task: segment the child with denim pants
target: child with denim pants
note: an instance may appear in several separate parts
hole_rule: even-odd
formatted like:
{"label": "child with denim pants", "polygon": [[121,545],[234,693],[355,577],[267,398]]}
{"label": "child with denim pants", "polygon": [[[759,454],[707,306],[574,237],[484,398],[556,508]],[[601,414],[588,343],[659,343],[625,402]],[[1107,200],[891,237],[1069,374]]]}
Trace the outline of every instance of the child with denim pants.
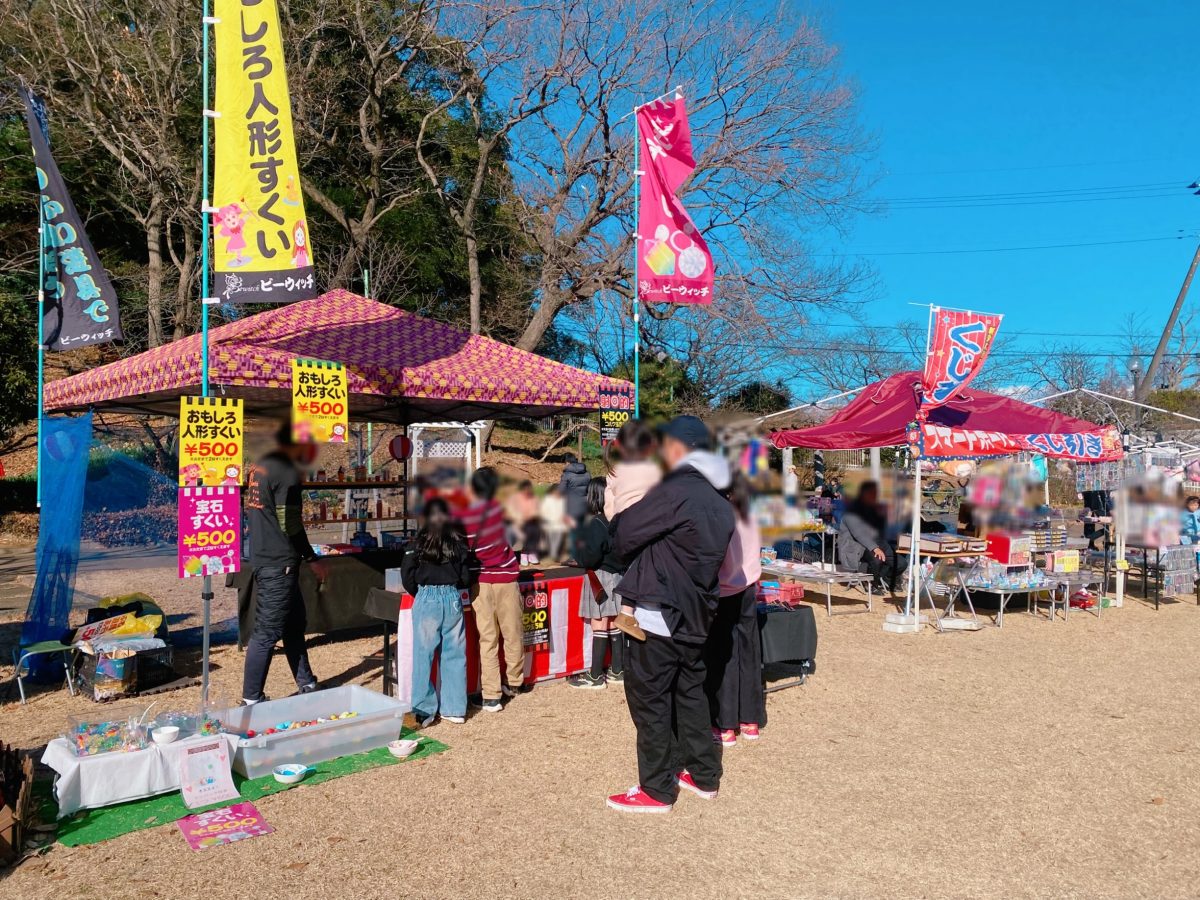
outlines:
{"label": "child with denim pants", "polygon": [[433,655],[439,650],[440,713],[443,720],[457,725],[465,722],[467,703],[465,629],[462,591],[470,587],[473,575],[471,554],[460,528],[452,521],[448,506],[443,499],[435,498],[426,504],[424,525],[407,549],[401,567],[404,589],[415,598],[412,610],[412,711],[422,727],[433,723],[439,714],[439,696],[430,680]]}

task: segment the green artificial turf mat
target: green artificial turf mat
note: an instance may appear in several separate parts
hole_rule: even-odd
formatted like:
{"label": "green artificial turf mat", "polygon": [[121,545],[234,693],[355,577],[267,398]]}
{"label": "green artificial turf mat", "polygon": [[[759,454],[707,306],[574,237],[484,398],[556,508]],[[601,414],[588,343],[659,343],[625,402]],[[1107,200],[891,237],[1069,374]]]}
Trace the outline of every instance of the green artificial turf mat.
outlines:
{"label": "green artificial turf mat", "polygon": [[[102,842],[136,831],[174,822],[187,815],[240,802],[235,800],[190,810],[185,805],[179,792],[175,792],[112,806],[86,810],[58,822],[57,841],[71,847]],[[394,758],[385,747],[316,764],[315,771],[296,785],[281,785],[270,775],[254,779],[246,779],[234,772],[233,779],[241,795],[241,801],[254,801],[286,791],[299,789],[378,767],[403,764],[446,751],[450,748],[441,742],[420,736],[421,745],[413,755],[404,759]],[[57,814],[57,805],[43,781],[39,813],[43,822],[54,822]],[[418,736],[406,730],[401,737],[411,738]]]}

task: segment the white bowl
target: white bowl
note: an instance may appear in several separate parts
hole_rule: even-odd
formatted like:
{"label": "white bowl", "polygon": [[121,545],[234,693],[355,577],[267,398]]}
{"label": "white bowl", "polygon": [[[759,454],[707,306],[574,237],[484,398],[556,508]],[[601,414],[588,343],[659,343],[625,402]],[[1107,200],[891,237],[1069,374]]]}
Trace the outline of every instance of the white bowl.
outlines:
{"label": "white bowl", "polygon": [[285,784],[294,784],[300,782],[309,773],[310,768],[302,764],[284,764],[273,769],[273,776],[278,783]]}
{"label": "white bowl", "polygon": [[408,739],[401,739],[390,742],[387,746],[390,753],[397,758],[405,758],[413,754],[417,749],[420,741]]}
{"label": "white bowl", "polygon": [[151,737],[156,744],[168,744],[173,742],[179,737],[180,729],[178,726],[161,726],[154,728],[151,732]]}

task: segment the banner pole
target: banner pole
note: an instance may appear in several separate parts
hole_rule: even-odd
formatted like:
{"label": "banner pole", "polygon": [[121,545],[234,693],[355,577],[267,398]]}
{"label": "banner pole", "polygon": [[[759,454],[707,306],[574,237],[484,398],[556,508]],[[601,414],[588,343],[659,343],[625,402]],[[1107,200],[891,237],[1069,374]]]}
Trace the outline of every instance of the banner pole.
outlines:
{"label": "banner pole", "polygon": [[640,137],[637,119],[637,106],[634,110],[634,200],[635,204],[634,239],[633,317],[634,333],[634,418],[640,418],[640,311],[639,266],[640,240],[639,230],[640,210],[640,182],[642,174],[639,170],[640,154]]}
{"label": "banner pole", "polygon": [[36,453],[36,505],[40,511],[42,504],[42,468],[44,397],[44,372],[45,350],[44,337],[45,285],[46,267],[45,263],[46,247],[45,226],[40,193],[38,200],[38,225],[39,267],[37,301],[37,345],[38,363]]}
{"label": "banner pole", "polygon": [[[209,397],[209,324],[210,258],[209,250],[211,209],[209,155],[210,126],[210,32],[214,21],[210,13],[210,0],[202,0],[202,75],[203,93],[202,116],[202,250],[201,321],[202,343],[200,382],[203,397]],[[202,709],[207,708],[209,699],[210,667],[211,604],[213,599],[212,576],[206,574],[203,578],[202,591],[203,622],[202,635]]]}
{"label": "banner pole", "polygon": [[202,315],[201,326],[202,334],[201,387],[203,396],[209,396],[209,375],[208,371],[210,264],[209,246],[210,232],[210,211],[211,207],[209,157],[210,125],[209,105],[210,101],[210,32],[212,25],[209,0],[202,1],[202,81],[203,85],[202,144],[202,280],[201,297]]}

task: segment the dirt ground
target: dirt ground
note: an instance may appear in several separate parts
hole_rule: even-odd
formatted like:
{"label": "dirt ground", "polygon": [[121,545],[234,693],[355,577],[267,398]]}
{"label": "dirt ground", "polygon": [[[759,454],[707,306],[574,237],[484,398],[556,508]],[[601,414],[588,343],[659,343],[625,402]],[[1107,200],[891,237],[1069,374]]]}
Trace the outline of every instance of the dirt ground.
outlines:
{"label": "dirt ground", "polygon": [[[452,751],[414,765],[379,769],[260,801],[274,835],[194,854],[171,825],[135,833],[103,845],[74,849],[57,846],[22,863],[0,883],[4,898],[244,896],[463,897],[1114,897],[1193,897],[1200,894],[1200,711],[1195,690],[1200,671],[1200,608],[1189,602],[1153,607],[1135,599],[1101,617],[1075,612],[1066,624],[1011,613],[1003,628],[956,634],[887,635],[880,628],[883,612],[827,618],[818,607],[818,673],[807,685],[771,695],[763,740],[727,751],[720,798],[710,804],[685,794],[669,816],[623,816],[604,808],[604,797],[635,782],[634,733],[620,688],[579,693],[559,684],[544,684],[497,715],[474,715],[465,726],[440,724],[432,730]],[[68,711],[88,705],[58,691],[38,693],[26,708],[9,701],[0,707],[0,739],[34,749],[57,734]],[[378,638],[318,642],[311,655],[320,678],[379,686]],[[149,588],[189,628],[197,601],[155,570],[114,576],[82,575],[80,588],[90,593]],[[215,691],[237,696],[242,658],[226,645],[213,653]],[[273,667],[269,691],[277,697],[292,691],[281,659]]]}

